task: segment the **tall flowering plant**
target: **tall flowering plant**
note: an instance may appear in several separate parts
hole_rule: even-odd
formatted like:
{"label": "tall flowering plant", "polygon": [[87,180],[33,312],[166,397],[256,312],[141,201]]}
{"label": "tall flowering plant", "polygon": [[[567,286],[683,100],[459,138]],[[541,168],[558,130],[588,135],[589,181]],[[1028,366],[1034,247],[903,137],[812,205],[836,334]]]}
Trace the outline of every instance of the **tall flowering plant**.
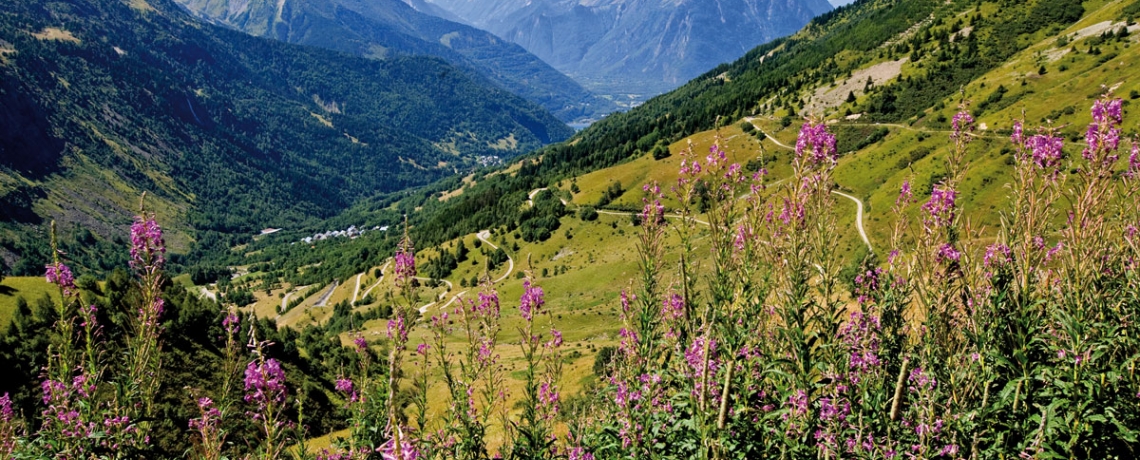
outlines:
{"label": "tall flowering plant", "polygon": [[244,400],[248,408],[246,413],[259,427],[260,433],[263,437],[258,455],[266,460],[277,459],[284,453],[288,439],[287,430],[289,422],[284,417],[286,407],[287,390],[285,374],[278,360],[264,356],[264,348],[268,343],[257,341],[255,336],[251,333],[251,347],[254,357],[247,365],[244,371]]}
{"label": "tall flowering plant", "polygon": [[396,306],[393,319],[389,320],[387,327],[387,334],[391,348],[388,360],[388,373],[386,403],[386,425],[384,432],[388,439],[380,448],[384,455],[401,460],[416,458],[419,454],[417,443],[405,429],[402,408],[397,397],[401,380],[403,356],[407,348],[409,330],[419,317],[419,313],[414,304],[416,297],[416,287],[415,283],[416,267],[414,247],[405,222],[404,236],[398,246],[395,256],[395,281],[405,301]]}
{"label": "tall flowering plant", "polygon": [[558,330],[551,328],[548,341],[543,342],[542,336],[536,328],[535,318],[545,313],[545,301],[543,289],[534,284],[529,275],[524,281],[524,291],[520,299],[519,312],[524,322],[519,330],[522,340],[521,346],[526,367],[524,371],[523,410],[520,419],[515,425],[516,431],[509,447],[510,455],[517,458],[544,459],[555,458],[556,453],[553,423],[560,410],[561,395],[559,389],[562,363],[560,351],[562,336]]}
{"label": "tall flowering plant", "polygon": [[223,423],[230,415],[235,401],[231,396],[237,388],[243,363],[238,335],[241,324],[240,316],[234,310],[224,312],[222,327],[226,335],[222,366],[221,387],[214,399],[191,391],[200,416],[189,420],[189,428],[194,432],[197,452],[200,458],[207,460],[219,460],[224,457],[224,447],[228,432]]}
{"label": "tall flowering plant", "polygon": [[[494,421],[499,423],[506,434],[511,433],[507,410],[503,368],[496,350],[500,328],[500,304],[498,294],[488,281],[475,300],[462,299],[449,317],[445,311],[430,321],[435,343],[430,347],[423,343],[419,352],[426,356],[429,348],[433,348],[450,398],[447,414],[434,446],[445,458],[476,459],[489,457],[486,439],[487,428]],[[459,351],[458,360],[448,350],[445,338],[451,331],[448,318],[457,318],[459,324],[458,331],[465,342],[465,348]],[[427,405],[426,390],[419,404]]]}
{"label": "tall flowering plant", "polygon": [[[149,444],[150,422],[145,421],[154,400],[159,380],[155,371],[160,365],[158,346],[160,328],[157,322],[162,309],[161,288],[164,245],[159,227],[153,216],[143,212],[132,228],[132,258],[137,268],[145,272],[145,285],[140,287],[144,299],[131,319],[133,327],[126,338],[128,352],[122,363],[108,361],[97,305],[83,305],[71,270],[61,259],[62,253],[58,248],[54,221],[51,226],[52,262],[45,267],[45,279],[59,290],[60,299],[56,306],[57,319],[42,383],[43,420],[36,437],[41,443],[33,444],[45,455],[68,457],[102,455],[123,456],[146,451]],[[150,369],[145,382],[140,382],[133,372],[143,367]],[[150,343],[148,350],[139,350],[135,344]],[[139,227],[139,222],[147,222],[145,229]],[[139,361],[150,363],[141,367]]]}
{"label": "tall flowering plant", "polygon": [[0,458],[11,458],[15,452],[19,439],[22,434],[22,427],[19,419],[12,409],[12,402],[8,392],[0,396]]}
{"label": "tall flowering plant", "polygon": [[160,380],[158,376],[161,371],[161,340],[162,326],[160,322],[164,309],[164,301],[161,295],[164,281],[165,247],[162,230],[155,220],[155,215],[144,211],[131,226],[131,266],[134,270],[141,295],[141,304],[137,308],[137,315],[132,317],[131,327],[134,333],[127,343],[129,360],[125,384],[127,399],[132,406],[131,414],[137,419],[150,418],[154,413],[153,404]]}

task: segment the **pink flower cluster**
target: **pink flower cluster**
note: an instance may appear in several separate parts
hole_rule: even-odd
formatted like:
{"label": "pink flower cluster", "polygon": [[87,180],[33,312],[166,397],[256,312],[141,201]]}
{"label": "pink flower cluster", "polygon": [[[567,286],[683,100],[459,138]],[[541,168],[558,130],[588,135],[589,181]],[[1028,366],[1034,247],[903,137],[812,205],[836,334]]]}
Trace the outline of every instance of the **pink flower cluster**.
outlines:
{"label": "pink flower cluster", "polygon": [[0,396],[0,422],[10,422],[13,418],[14,414],[13,413],[10,396],[7,392],[2,396]]}
{"label": "pink flower cluster", "polygon": [[403,286],[413,280],[417,274],[414,250],[414,246],[410,239],[405,234],[405,236],[394,256],[395,264],[395,283],[399,286]]}
{"label": "pink flower cluster", "polygon": [[408,341],[408,327],[402,315],[396,315],[396,318],[388,321],[387,328],[387,336],[391,339],[395,340],[402,345]]}
{"label": "pink flower cluster", "polygon": [[212,432],[216,431],[221,418],[220,410],[213,406],[213,401],[207,397],[202,397],[197,402],[199,409],[201,413],[201,417],[189,420],[189,428],[201,432],[204,439]]}
{"label": "pink flower cluster", "polygon": [[954,189],[946,185],[942,184],[934,187],[930,200],[921,207],[929,213],[929,217],[925,220],[927,231],[932,231],[937,228],[949,227],[953,222],[956,216],[955,204],[957,193]]}
{"label": "pink flower cluster", "polygon": [[355,403],[358,399],[358,395],[351,380],[342,378],[336,380],[335,385],[335,390],[345,395],[350,403]]}
{"label": "pink flower cluster", "polygon": [[969,143],[969,137],[963,137],[963,131],[972,132],[976,126],[974,126],[975,120],[967,111],[959,111],[952,119],[952,132],[950,136],[951,140],[957,142],[961,140]]}
{"label": "pink flower cluster", "polygon": [[983,266],[987,268],[992,266],[997,267],[1004,265],[1012,261],[1012,251],[1008,246],[998,243],[994,243],[987,247],[983,260]]}
{"label": "pink flower cluster", "polygon": [[532,321],[534,314],[539,313],[540,308],[544,305],[544,292],[541,287],[533,286],[529,280],[525,280],[523,285],[524,287],[524,292],[520,299],[520,304],[519,309],[522,316],[528,322]]}
{"label": "pink flower cluster", "polygon": [[665,215],[665,206],[660,202],[661,194],[660,188],[656,183],[643,185],[643,190],[648,193],[653,197],[652,201],[648,198],[643,198],[644,207],[639,216],[644,224],[652,226],[657,226],[664,223]]}
{"label": "pink flower cluster", "polygon": [[240,319],[236,313],[230,312],[225,317],[222,324],[227,333],[232,335],[236,333],[240,325]]}
{"label": "pink flower cluster", "polygon": [[[1095,102],[1091,110],[1093,121],[1088,127],[1086,133],[1087,148],[1081,154],[1087,161],[1101,161],[1103,165],[1109,166],[1119,158],[1111,152],[1118,150],[1121,132],[1118,126],[1122,121],[1122,100],[1104,98]],[[1101,151],[1108,155],[1100,156]]]}
{"label": "pink flower cluster", "polygon": [[397,453],[395,440],[391,438],[377,449],[380,453],[383,460],[415,460],[421,457],[416,445],[407,438],[402,439],[399,445],[399,452]]}
{"label": "pink flower cluster", "polygon": [[286,389],[284,372],[277,360],[270,358],[261,363],[256,361],[250,362],[246,368],[244,382],[246,394],[243,399],[249,403],[256,403],[261,410],[271,403],[281,403],[285,402]]}
{"label": "pink flower cluster", "polygon": [[74,283],[74,277],[69,267],[63,263],[57,262],[45,266],[45,276],[48,283],[59,285],[62,289],[65,296],[69,296],[78,291]]}
{"label": "pink flower cluster", "polygon": [[830,168],[836,164],[838,159],[836,144],[836,137],[828,131],[824,123],[815,124],[809,121],[804,123],[798,135],[795,151],[796,158],[805,161],[809,164],[818,165],[826,165]]}
{"label": "pink flower cluster", "polygon": [[1044,134],[1040,134],[1025,138],[1022,133],[1022,124],[1019,120],[1014,126],[1013,142],[1020,147],[1024,147],[1028,155],[1021,161],[1031,161],[1040,170],[1047,173],[1050,177],[1055,178],[1063,155],[1064,138]]}
{"label": "pink flower cluster", "polygon": [[153,217],[147,218],[136,216],[135,221],[131,228],[131,246],[130,250],[131,260],[131,266],[137,269],[144,267],[149,267],[160,270],[164,265],[165,248],[162,230]]}

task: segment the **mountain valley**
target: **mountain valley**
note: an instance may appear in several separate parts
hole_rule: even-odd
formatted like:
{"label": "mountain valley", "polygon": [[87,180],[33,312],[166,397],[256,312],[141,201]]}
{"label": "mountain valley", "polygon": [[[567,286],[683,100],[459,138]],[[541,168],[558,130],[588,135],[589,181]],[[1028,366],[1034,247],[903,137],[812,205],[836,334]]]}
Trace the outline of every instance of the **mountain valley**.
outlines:
{"label": "mountain valley", "polygon": [[[55,217],[70,240],[63,257],[88,267],[75,295],[102,310],[112,337],[130,336],[124,319],[141,292],[122,269],[131,259],[87,255],[135,244],[105,236],[124,226],[141,193],[168,232],[167,389],[155,458],[202,448],[198,405],[185,386],[265,418],[254,391],[226,390],[222,378],[279,358],[290,392],[283,415],[309,431],[288,431],[279,442],[311,457],[540,458],[898,458],[901,451],[923,458],[1126,457],[1140,447],[1140,374],[1138,258],[1139,187],[1140,0],[871,0],[797,5],[805,26],[754,48],[708,39],[703,45],[744,57],[685,70],[662,54],[641,55],[602,39],[601,49],[652,64],[656,77],[675,71],[677,88],[572,132],[548,111],[437,58],[406,56],[365,59],[254,38],[189,20],[172,4],[150,0],[151,12],[73,0],[45,7],[26,0],[0,16],[1,196],[4,228],[16,236]],[[478,27],[548,27],[549,14],[581,15],[576,34],[610,26],[600,12],[663,8],[696,33],[707,4],[571,3],[440,1],[433,5]],[[52,303],[67,296],[37,273],[0,280],[1,363],[48,362],[47,349]],[[278,28],[253,34],[306,44],[304,21],[279,21],[252,9],[217,20],[237,29]],[[232,457],[272,451],[263,425],[231,415],[217,423],[249,442],[216,448]],[[12,364],[22,381],[0,385],[27,414],[41,407],[36,367]],[[230,313],[242,327],[228,340],[251,345],[234,372],[225,371]],[[143,89],[119,82],[117,67],[148,69]],[[50,251],[23,253],[23,275],[51,261]],[[147,49],[125,46],[127,32],[163,38]],[[98,11],[109,26],[68,19],[81,10]],[[206,16],[241,10],[203,1]],[[756,5],[719,3],[738,13]]]}

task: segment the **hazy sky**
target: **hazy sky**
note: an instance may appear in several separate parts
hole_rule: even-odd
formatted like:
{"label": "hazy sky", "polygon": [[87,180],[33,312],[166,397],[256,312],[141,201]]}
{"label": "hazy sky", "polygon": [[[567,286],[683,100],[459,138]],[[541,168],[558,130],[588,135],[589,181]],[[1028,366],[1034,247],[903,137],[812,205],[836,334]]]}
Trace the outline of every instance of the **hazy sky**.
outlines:
{"label": "hazy sky", "polygon": [[829,0],[830,3],[835,7],[842,6],[853,2],[855,0]]}

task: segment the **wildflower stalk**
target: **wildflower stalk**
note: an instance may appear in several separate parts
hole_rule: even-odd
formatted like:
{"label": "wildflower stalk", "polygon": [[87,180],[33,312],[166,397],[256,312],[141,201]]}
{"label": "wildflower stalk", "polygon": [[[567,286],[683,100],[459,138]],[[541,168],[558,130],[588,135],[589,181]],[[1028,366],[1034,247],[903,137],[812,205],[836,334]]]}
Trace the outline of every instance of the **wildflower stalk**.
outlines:
{"label": "wildflower stalk", "polygon": [[257,341],[255,330],[251,324],[250,339],[254,359],[247,364],[244,375],[245,402],[254,406],[247,414],[258,424],[263,437],[260,452],[260,457],[269,460],[278,459],[283,453],[285,448],[287,423],[283,415],[286,405],[287,391],[284,372],[276,359],[266,357],[264,351],[267,342]]}
{"label": "wildflower stalk", "polygon": [[[142,299],[136,316],[132,317],[131,327],[134,333],[128,340],[128,361],[125,392],[126,401],[130,406],[129,414],[136,420],[146,420],[153,416],[154,399],[161,381],[158,377],[162,368],[160,335],[162,331],[160,321],[164,308],[162,296],[162,286],[164,282],[165,246],[162,231],[155,219],[154,214],[143,210],[131,227],[131,266],[135,270]],[[140,428],[143,444],[147,444],[146,440],[150,422],[141,422]]]}
{"label": "wildflower stalk", "polygon": [[410,437],[406,437],[401,426],[404,420],[401,408],[397,406],[397,395],[400,383],[403,353],[406,349],[409,329],[418,317],[418,311],[413,303],[416,298],[415,278],[416,274],[415,253],[414,246],[408,234],[406,218],[404,234],[395,255],[395,281],[404,298],[404,303],[396,306],[394,317],[388,324],[388,335],[391,345],[389,360],[386,407],[387,421],[385,432],[389,436],[389,440],[382,448],[398,459],[413,458],[417,453]]}
{"label": "wildflower stalk", "polygon": [[562,334],[554,328],[550,330],[551,339],[544,343],[535,328],[535,318],[542,314],[548,314],[545,309],[544,291],[533,283],[529,273],[523,284],[524,289],[519,308],[524,323],[519,329],[522,340],[522,351],[525,364],[524,409],[517,428],[518,434],[511,447],[512,455],[519,458],[540,459],[554,458],[555,453],[553,427],[553,421],[559,412],[560,396],[558,388],[561,372],[561,358],[559,350],[562,344]]}

